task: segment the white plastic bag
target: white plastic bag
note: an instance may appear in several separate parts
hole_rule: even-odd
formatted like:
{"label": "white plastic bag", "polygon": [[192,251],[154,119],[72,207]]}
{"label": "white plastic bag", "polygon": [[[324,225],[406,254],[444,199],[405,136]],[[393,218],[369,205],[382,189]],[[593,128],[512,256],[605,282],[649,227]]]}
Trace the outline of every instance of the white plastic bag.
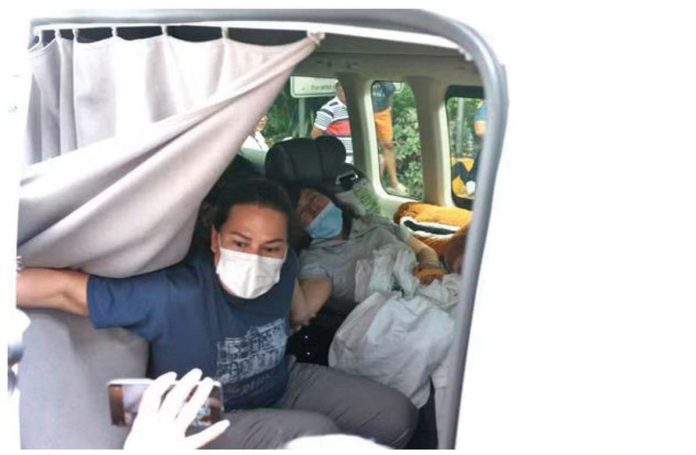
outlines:
{"label": "white plastic bag", "polygon": [[422,297],[416,296],[409,299],[391,295],[386,301],[384,294],[374,294],[354,310],[335,335],[329,354],[329,365],[347,372],[364,376],[392,387],[408,396],[416,407],[421,407],[427,402],[429,395],[429,377],[446,357],[453,335],[454,323],[448,314]]}
{"label": "white plastic bag", "polygon": [[[413,404],[421,408],[429,398],[431,376],[443,362],[453,339],[454,323],[449,311],[456,302],[458,291],[458,275],[450,275],[435,281],[426,287],[421,286],[412,272],[416,262],[415,254],[408,246],[389,245],[374,251],[372,259],[360,260],[356,266],[356,300],[361,302],[351,313],[336,333],[329,352],[329,365],[347,372],[367,377],[392,387],[409,397]],[[438,387],[445,387],[446,374],[438,376]],[[392,291],[395,283],[402,287],[402,292]]]}

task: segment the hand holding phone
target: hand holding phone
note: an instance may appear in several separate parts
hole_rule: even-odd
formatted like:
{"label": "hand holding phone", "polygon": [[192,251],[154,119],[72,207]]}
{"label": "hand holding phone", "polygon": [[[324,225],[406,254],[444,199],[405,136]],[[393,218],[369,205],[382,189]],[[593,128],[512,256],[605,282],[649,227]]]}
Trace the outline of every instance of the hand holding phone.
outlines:
{"label": "hand holding phone", "polygon": [[[217,418],[210,410],[216,408],[215,397],[211,400],[211,391],[215,390],[215,383],[209,378],[201,379],[202,372],[196,368],[188,373],[176,384],[176,373],[167,373],[154,380],[144,391],[133,420],[131,432],[125,442],[124,449],[149,450],[178,449],[188,449],[199,448],[215,439],[223,433],[229,425],[228,420],[221,420],[200,432],[187,437],[186,430],[195,420],[204,421],[208,426],[215,418],[219,419],[222,406],[221,395],[217,404]],[[114,415],[113,401],[117,401],[111,393],[114,389],[110,388],[110,396],[112,404],[112,420]],[[113,380],[110,385],[118,382]],[[124,417],[124,423],[129,417]]]}
{"label": "hand holding phone", "polygon": [[[116,379],[109,382],[108,391],[112,424],[119,426],[131,426],[137,416],[142,398],[145,392],[155,381],[145,378],[129,378],[127,379]],[[222,392],[221,385],[217,382],[213,382],[208,398],[201,406],[196,417],[190,424],[195,427],[206,427],[220,420],[223,409]],[[163,400],[170,391],[176,386],[177,382],[173,382],[164,393]],[[190,392],[188,398],[192,396],[196,388],[195,384]]]}

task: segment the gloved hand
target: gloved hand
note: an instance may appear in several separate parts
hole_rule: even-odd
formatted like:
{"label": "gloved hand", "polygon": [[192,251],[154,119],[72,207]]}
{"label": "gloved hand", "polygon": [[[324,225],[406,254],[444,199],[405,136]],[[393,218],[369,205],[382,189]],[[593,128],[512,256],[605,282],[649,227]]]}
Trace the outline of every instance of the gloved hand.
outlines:
{"label": "gloved hand", "polygon": [[[202,373],[200,369],[193,369],[183,377],[172,389],[162,401],[163,396],[176,380],[176,373],[170,372],[158,377],[144,393],[132,429],[125,442],[124,448],[140,452],[149,451],[165,453],[171,450],[194,449],[202,447],[220,436],[228,427],[230,422],[226,420],[220,421],[198,433],[187,437],[185,432],[210,394],[214,383],[209,377],[200,381]],[[188,402],[186,400],[196,386],[196,391]]]}

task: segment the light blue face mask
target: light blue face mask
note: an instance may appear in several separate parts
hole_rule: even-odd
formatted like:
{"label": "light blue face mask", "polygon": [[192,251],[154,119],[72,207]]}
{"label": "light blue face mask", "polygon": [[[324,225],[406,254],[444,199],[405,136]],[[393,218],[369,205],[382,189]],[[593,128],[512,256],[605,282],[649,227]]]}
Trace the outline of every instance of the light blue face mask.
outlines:
{"label": "light blue face mask", "polygon": [[335,237],[341,233],[343,225],[343,220],[342,211],[331,202],[330,201],[327,205],[307,227],[307,231],[313,239],[327,239]]}

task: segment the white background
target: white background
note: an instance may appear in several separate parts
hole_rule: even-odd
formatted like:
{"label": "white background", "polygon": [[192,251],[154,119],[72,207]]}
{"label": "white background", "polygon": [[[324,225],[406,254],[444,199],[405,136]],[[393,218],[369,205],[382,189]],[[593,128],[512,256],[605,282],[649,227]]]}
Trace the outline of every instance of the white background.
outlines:
{"label": "white background", "polygon": [[[644,2],[647,6],[601,2],[513,2],[478,0],[447,5],[443,2],[387,2],[386,7],[429,7],[438,13],[459,19],[481,32],[507,69],[510,100],[509,119],[475,310],[457,447],[472,453],[671,453],[696,453],[696,223],[693,215],[696,205],[696,63],[695,14],[677,1]],[[12,199],[17,176],[18,145],[0,151],[2,266],[11,265],[14,225]],[[3,114],[14,91],[3,82]],[[3,305],[11,294],[3,268]],[[12,19],[3,28],[3,38],[14,35]],[[302,2],[303,6],[325,7],[327,2]],[[376,5],[358,1],[344,6],[365,7]],[[178,2],[166,6],[199,6]],[[3,81],[10,68],[3,64]],[[228,2],[206,5],[230,7]],[[12,139],[3,128],[6,144]]]}
{"label": "white background", "polygon": [[472,453],[696,453],[696,250],[694,213],[696,193],[695,87],[696,79],[694,14],[672,2],[653,2],[647,7],[578,3],[573,6],[522,2],[524,6],[507,6],[502,2],[474,2],[447,10],[480,31],[507,67],[510,98],[509,121],[475,310],[462,409],[458,446]]}

